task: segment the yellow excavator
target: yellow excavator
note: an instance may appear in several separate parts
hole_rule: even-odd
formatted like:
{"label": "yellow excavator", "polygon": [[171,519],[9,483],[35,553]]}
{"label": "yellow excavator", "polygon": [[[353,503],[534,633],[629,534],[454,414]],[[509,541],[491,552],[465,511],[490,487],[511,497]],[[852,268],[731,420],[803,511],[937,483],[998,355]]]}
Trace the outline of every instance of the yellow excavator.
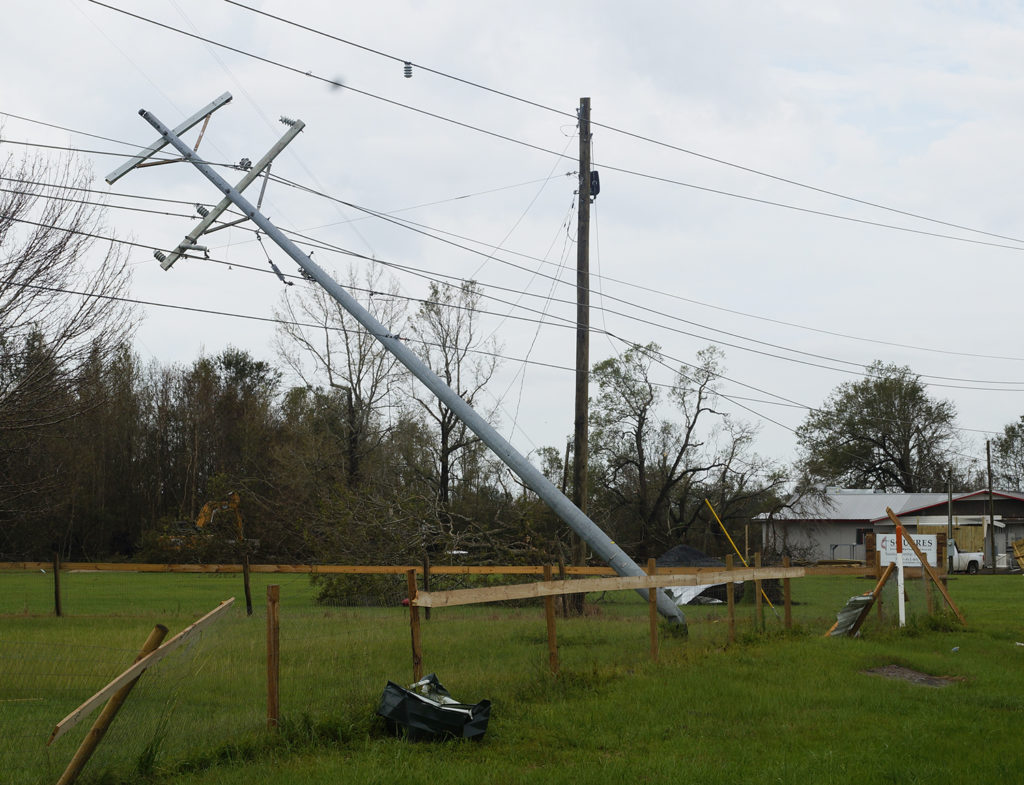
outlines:
{"label": "yellow excavator", "polygon": [[240,547],[249,552],[258,547],[258,540],[245,540],[243,522],[240,510],[240,494],[231,491],[223,500],[209,501],[203,506],[193,525],[187,522],[177,523],[174,530],[160,537],[161,544],[165,549],[203,560],[208,558],[236,553]]}
{"label": "yellow excavator", "polygon": [[[195,526],[201,532],[211,533],[217,530],[223,530],[223,526],[233,524],[233,531],[238,542],[244,542],[244,534],[242,518],[239,510],[240,498],[238,492],[231,492],[224,500],[207,502],[201,510],[196,520]],[[228,524],[223,523],[225,518],[229,520]]]}

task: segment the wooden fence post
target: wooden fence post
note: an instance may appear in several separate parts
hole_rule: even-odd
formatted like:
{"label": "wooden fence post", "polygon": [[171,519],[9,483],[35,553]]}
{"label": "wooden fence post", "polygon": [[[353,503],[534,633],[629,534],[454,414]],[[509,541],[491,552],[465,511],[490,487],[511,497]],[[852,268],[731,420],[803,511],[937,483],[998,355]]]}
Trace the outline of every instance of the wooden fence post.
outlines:
{"label": "wooden fence post", "polygon": [[250,580],[250,572],[249,557],[247,553],[243,555],[243,583],[246,606],[246,610],[247,616],[253,616],[253,607]]}
{"label": "wooden fence post", "polygon": [[[559,671],[559,661],[557,643],[555,611],[555,596],[547,595],[544,599],[549,659],[549,667],[553,675],[557,675]],[[543,577],[545,581],[553,581],[553,571],[551,565],[544,565]]]}
{"label": "wooden fence post", "polygon": [[58,551],[53,550],[53,563],[52,567],[53,571],[54,589],[54,599],[55,617],[62,617],[61,589],[60,582],[60,556]]}
{"label": "wooden fence post", "polygon": [[[784,628],[789,631],[792,627],[791,594],[791,579],[785,578],[783,581],[784,603]],[[783,556],[783,567],[788,568],[791,566],[791,561],[789,556]]]}
{"label": "wooden fence post", "polygon": [[[763,601],[762,584],[761,580],[755,578],[754,584],[755,586],[755,619],[757,626],[760,631],[764,631],[765,625],[763,606]],[[755,569],[760,569],[762,565],[761,562],[761,553],[757,552],[754,556],[754,565]]]}
{"label": "wooden fence post", "polygon": [[[730,578],[726,585],[726,589],[728,608],[728,627],[729,643],[735,642],[735,582]],[[725,559],[727,571],[732,571],[734,567],[732,554],[728,554]]]}
{"label": "wooden fence post", "polygon": [[272,730],[278,727],[280,717],[279,692],[280,658],[279,623],[279,602],[280,598],[279,585],[268,585],[267,590],[267,727]]}
{"label": "wooden fence post", "polygon": [[[649,605],[650,645],[651,656],[653,661],[657,662],[659,653],[658,621],[657,600],[657,590],[653,588],[648,589]],[[648,575],[655,575],[657,571],[656,562],[655,558],[649,558],[647,568]]]}
{"label": "wooden fence post", "polygon": [[417,592],[416,572],[413,568],[406,572],[410,613],[410,622],[413,668],[413,682],[418,682],[423,676],[422,653],[420,635],[420,629],[419,610],[415,603]]}
{"label": "wooden fence post", "polygon": [[[424,592],[430,592],[430,566],[429,555],[425,550],[423,558],[423,588]],[[424,619],[428,622],[431,618],[431,609],[429,606],[424,609]]]}

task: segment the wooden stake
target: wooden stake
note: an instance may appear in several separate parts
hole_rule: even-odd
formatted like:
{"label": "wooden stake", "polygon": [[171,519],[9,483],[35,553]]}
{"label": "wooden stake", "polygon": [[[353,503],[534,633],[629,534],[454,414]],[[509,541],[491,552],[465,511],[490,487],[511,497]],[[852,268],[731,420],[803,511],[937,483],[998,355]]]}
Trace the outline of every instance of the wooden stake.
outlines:
{"label": "wooden stake", "polygon": [[413,669],[413,682],[418,682],[423,676],[422,654],[420,632],[419,610],[416,601],[417,594],[416,571],[411,569],[406,572],[409,601],[411,638]]}
{"label": "wooden stake", "polygon": [[[555,612],[555,597],[550,595],[544,598],[549,660],[549,667],[553,675],[557,675],[559,671],[559,659],[558,655]],[[551,565],[544,565],[544,581],[553,581],[553,571]]]}
{"label": "wooden stake", "polygon": [[[755,620],[759,629],[763,631],[765,627],[763,604],[762,600],[763,596],[762,584],[759,579],[755,579]],[[754,557],[754,562],[755,570],[761,568],[761,555],[759,551]]]}
{"label": "wooden stake", "polygon": [[[783,580],[784,604],[784,628],[789,631],[792,627],[791,594],[791,579],[785,577]],[[790,567],[791,563],[790,557],[784,555],[783,560],[783,567]]]}
{"label": "wooden stake", "polygon": [[[142,674],[125,685],[109,699],[59,780],[57,785],[72,785],[103,738],[124,702]],[[135,661],[137,662],[158,647],[168,632],[164,625],[156,625],[148,637]]]}
{"label": "wooden stake", "polygon": [[[648,590],[649,600],[650,647],[652,661],[657,662],[659,653],[658,620],[657,601],[657,590],[653,588]],[[655,575],[657,572],[656,561],[653,557],[648,560],[647,571],[649,575]]]}
{"label": "wooden stake", "polygon": [[[928,614],[933,616],[934,612],[934,599],[932,585],[928,578],[927,571],[926,569],[922,569],[922,579],[924,584],[926,599]],[[925,557],[925,561],[927,561],[927,557]]]}
{"label": "wooden stake", "polygon": [[253,616],[253,607],[250,580],[250,570],[248,554],[243,554],[243,582],[247,616]]}
{"label": "wooden stake", "polygon": [[[735,642],[735,583],[730,576],[726,584],[726,588],[728,608],[728,627],[729,643]],[[725,559],[727,572],[732,572],[733,568],[733,554],[728,554]]]}
{"label": "wooden stake", "polygon": [[62,617],[61,589],[60,584],[60,559],[59,552],[55,550],[53,553],[53,565],[52,563],[54,586],[54,597],[55,617]]}
{"label": "wooden stake", "polygon": [[279,585],[268,585],[267,590],[267,727],[271,730],[276,730],[279,724],[280,714],[279,689],[280,663],[279,618],[279,602],[280,598]]}

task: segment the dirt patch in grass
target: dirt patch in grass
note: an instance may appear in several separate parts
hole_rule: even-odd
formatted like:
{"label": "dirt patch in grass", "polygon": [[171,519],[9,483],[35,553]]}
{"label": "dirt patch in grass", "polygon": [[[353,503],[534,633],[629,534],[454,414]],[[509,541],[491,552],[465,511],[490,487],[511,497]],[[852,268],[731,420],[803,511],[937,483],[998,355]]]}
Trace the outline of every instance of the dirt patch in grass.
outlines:
{"label": "dirt patch in grass", "polygon": [[899,665],[892,664],[862,671],[862,673],[893,679],[900,679],[919,685],[937,688],[945,687],[957,682],[964,681],[963,677],[941,676],[935,676],[927,674]]}

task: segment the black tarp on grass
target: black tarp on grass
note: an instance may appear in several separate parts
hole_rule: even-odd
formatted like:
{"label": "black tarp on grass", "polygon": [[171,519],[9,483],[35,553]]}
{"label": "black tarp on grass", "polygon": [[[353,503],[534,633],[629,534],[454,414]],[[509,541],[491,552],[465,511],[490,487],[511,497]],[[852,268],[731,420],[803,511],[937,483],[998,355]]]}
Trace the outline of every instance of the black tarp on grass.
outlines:
{"label": "black tarp on grass", "polygon": [[487,699],[475,704],[465,704],[455,701],[434,674],[430,674],[408,688],[404,688],[389,681],[383,693],[376,713],[384,718],[390,731],[414,741],[426,741],[450,738],[464,738],[480,740],[486,732],[491,704]]}

